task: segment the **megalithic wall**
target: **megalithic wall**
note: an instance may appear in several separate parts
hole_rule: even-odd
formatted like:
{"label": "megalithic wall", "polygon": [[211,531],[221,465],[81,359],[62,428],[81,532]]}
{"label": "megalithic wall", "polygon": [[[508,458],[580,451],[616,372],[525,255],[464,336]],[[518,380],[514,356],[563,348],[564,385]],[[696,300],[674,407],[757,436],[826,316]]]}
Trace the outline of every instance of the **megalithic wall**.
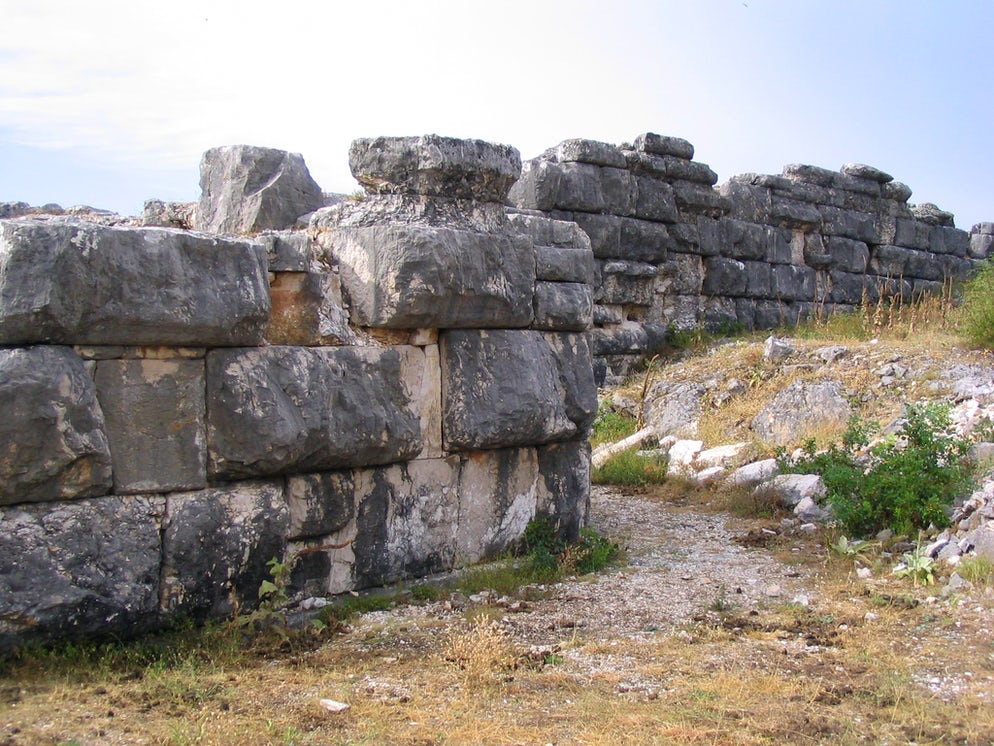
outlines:
{"label": "megalithic wall", "polygon": [[350,153],[351,166],[368,194],[315,212],[315,189],[300,156],[246,147],[214,149],[205,154],[199,214],[205,229],[284,228],[309,211],[307,229],[224,236],[165,228],[109,227],[68,217],[0,220],[0,629],[0,650],[36,639],[141,632],[181,615],[205,620],[254,603],[272,557],[292,566],[291,589],[298,597],[324,596],[442,570],[496,555],[519,540],[532,517],[547,515],[565,537],[575,537],[586,520],[589,495],[589,431],[597,405],[586,330],[592,319],[593,258],[587,236],[575,225],[536,215],[507,215],[503,202],[521,169],[513,147],[430,136],[357,140]]}

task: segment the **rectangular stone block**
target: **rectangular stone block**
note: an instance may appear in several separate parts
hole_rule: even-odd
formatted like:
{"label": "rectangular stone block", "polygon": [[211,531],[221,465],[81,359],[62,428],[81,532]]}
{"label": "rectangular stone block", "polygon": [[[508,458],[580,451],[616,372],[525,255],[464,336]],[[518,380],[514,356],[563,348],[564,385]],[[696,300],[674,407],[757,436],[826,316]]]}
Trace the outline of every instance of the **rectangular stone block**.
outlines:
{"label": "rectangular stone block", "polygon": [[673,188],[669,184],[659,180],[639,175],[636,179],[637,185],[637,198],[633,217],[659,222],[674,223],[679,220],[676,198]]}
{"label": "rectangular stone block", "polygon": [[380,348],[365,347],[331,348],[271,347],[267,348],[212,351],[207,358],[207,389],[209,473],[218,477],[243,477],[323,470],[410,460],[430,446],[439,427],[426,402],[439,401],[435,375],[427,362],[433,348],[402,347]]}
{"label": "rectangular stone block", "polygon": [[205,381],[203,360],[147,360],[105,360],[97,362],[95,378],[97,393],[105,418],[112,456],[115,492],[119,494],[165,492],[200,489],[206,486]]}
{"label": "rectangular stone block", "polygon": [[351,469],[309,474],[291,475],[287,477],[286,494],[289,518],[288,539],[297,540],[323,536],[337,532],[348,526],[355,516],[355,494],[354,473]]}
{"label": "rectangular stone block", "polygon": [[751,298],[772,298],[772,266],[766,262],[748,261],[743,261],[746,282],[745,295]]}
{"label": "rectangular stone block", "polygon": [[819,229],[822,223],[822,215],[816,207],[808,203],[781,197],[774,194],[770,214],[771,221],[781,227],[807,231]]}
{"label": "rectangular stone block", "polygon": [[963,230],[946,226],[933,226],[931,232],[930,250],[935,253],[952,255],[961,258],[967,256],[970,244],[970,234]]}
{"label": "rectangular stone block", "polygon": [[601,183],[605,211],[611,214],[626,216],[633,214],[637,199],[637,185],[635,177],[628,171],[622,168],[601,167],[600,171]]}
{"label": "rectangular stone block", "polygon": [[556,209],[560,182],[562,178],[562,171],[559,164],[540,159],[533,159],[522,164],[522,169],[519,179],[512,185],[508,194],[508,203],[518,208],[545,211]]}
{"label": "rectangular stone block", "polygon": [[856,273],[866,272],[869,262],[869,248],[865,243],[831,235],[825,240],[826,250],[831,256],[834,268],[845,272]]}
{"label": "rectangular stone block", "polygon": [[792,265],[775,265],[772,270],[772,293],[775,298],[787,301],[809,301],[814,298],[814,288],[815,271],[811,268]]}
{"label": "rectangular stone block", "polygon": [[874,215],[854,210],[842,209],[822,205],[819,209],[823,218],[822,227],[822,232],[827,235],[844,237],[870,244],[877,244],[880,240],[880,232]]}
{"label": "rectangular stone block", "polygon": [[766,257],[767,251],[768,227],[757,224],[733,219],[723,221],[726,240],[722,247],[721,255],[734,259],[747,260],[761,259]]}
{"label": "rectangular stone block", "polygon": [[538,486],[536,512],[550,518],[560,537],[568,541],[574,541],[579,538],[580,529],[587,526],[590,508],[590,487],[591,451],[589,441],[573,441],[538,448]]}
{"label": "rectangular stone block", "polygon": [[703,294],[709,296],[742,296],[746,294],[747,281],[745,265],[740,261],[718,257],[709,257],[704,264],[705,272],[702,287]]}
{"label": "rectangular stone block", "polygon": [[536,329],[552,331],[585,331],[592,323],[593,303],[591,286],[587,284],[558,282],[537,282],[536,286],[534,322],[532,326]]}
{"label": "rectangular stone block", "polygon": [[594,256],[598,258],[616,258],[620,256],[621,225],[624,219],[616,216],[581,213],[575,213],[574,217],[578,226],[588,235]]}
{"label": "rectangular stone block", "polygon": [[926,249],[930,248],[932,226],[924,222],[911,218],[897,218],[894,244],[905,248]]}
{"label": "rectangular stone block", "polygon": [[269,319],[268,260],[261,244],[172,229],[107,227],[71,219],[46,221],[26,219],[0,222],[0,325],[0,345],[44,342],[102,345],[182,345],[217,346],[260,344]]}
{"label": "rectangular stone block", "polygon": [[623,218],[621,222],[620,242],[617,253],[611,257],[630,261],[657,264],[665,260],[670,250],[675,245],[669,234],[666,224],[628,218]]}
{"label": "rectangular stone block", "polygon": [[676,205],[681,210],[694,215],[705,215],[711,217],[720,217],[731,209],[731,203],[716,190],[695,182],[681,180],[672,182]]}
{"label": "rectangular stone block", "polygon": [[305,272],[310,269],[313,252],[312,240],[305,231],[267,231],[256,236],[256,240],[265,248],[269,261],[269,270],[275,272]]}
{"label": "rectangular stone block", "polygon": [[919,252],[898,246],[881,245],[874,248],[868,266],[871,273],[885,277],[898,278],[903,276],[907,270],[908,263]]}
{"label": "rectangular stone block", "polygon": [[270,286],[272,307],[271,320],[265,335],[267,344],[283,345],[325,346],[354,343],[355,335],[348,325],[349,316],[344,307],[339,276],[335,273],[277,272]]}
{"label": "rectangular stone block", "polygon": [[554,218],[546,214],[537,212],[509,212],[506,219],[512,228],[530,237],[536,246],[590,250],[590,241],[586,234],[573,220],[573,212],[557,213],[563,216]]}
{"label": "rectangular stone block", "polygon": [[270,568],[266,564],[273,558],[282,561],[285,555],[288,515],[282,480],[239,483],[195,492],[173,493],[167,496],[163,532],[161,606],[166,615],[184,614],[196,620],[225,616],[234,611],[234,602],[245,608],[257,606],[259,588],[264,580],[271,580]]}
{"label": "rectangular stone block", "polygon": [[969,257],[977,259],[986,259],[990,255],[992,246],[994,246],[994,235],[977,233],[970,236],[969,251]]}
{"label": "rectangular stone block", "polygon": [[582,437],[588,429],[596,412],[596,398],[589,347],[585,335],[544,333],[536,331],[492,330],[488,331],[447,331],[442,336],[441,345],[443,433],[446,451],[458,451],[534,445]]}
{"label": "rectangular stone block", "polygon": [[662,281],[657,289],[661,289],[667,294],[693,296],[699,295],[702,291],[702,286],[704,278],[704,265],[703,260],[700,256],[692,254],[673,254],[669,260],[660,268],[660,277]]}
{"label": "rectangular stone block", "polygon": [[536,279],[540,281],[565,282],[592,284],[594,275],[594,255],[589,249],[560,248],[545,246],[536,246]]}
{"label": "rectangular stone block", "polygon": [[535,276],[535,258],[533,244],[527,237],[518,233],[499,234],[420,224],[387,223],[374,225],[338,227],[332,234],[333,250],[340,263],[342,287],[348,299],[352,320],[362,326],[400,328],[477,328],[526,326],[532,321],[532,299]]}
{"label": "rectangular stone block", "polygon": [[941,259],[947,258],[925,251],[909,253],[905,267],[905,273],[908,278],[932,281],[941,281],[944,276],[944,266]]}
{"label": "rectangular stone block", "polygon": [[157,497],[109,497],[0,508],[0,653],[35,642],[76,638],[91,635],[133,635],[158,625],[160,532],[165,499]]}
{"label": "rectangular stone block", "polygon": [[110,492],[112,484],[111,454],[104,417],[96,393],[96,389],[83,361],[70,347],[37,346],[25,348],[0,349],[0,499],[0,505],[98,496]]}
{"label": "rectangular stone block", "polygon": [[758,223],[769,223],[772,210],[772,193],[770,189],[749,183],[742,183],[734,178],[719,186],[719,192],[732,206],[731,215],[740,220]]}
{"label": "rectangular stone block", "polygon": [[556,159],[561,162],[577,162],[617,168],[625,168],[626,160],[620,149],[613,145],[597,141],[582,139],[572,139],[561,142],[555,149]]}
{"label": "rectangular stone block", "polygon": [[536,516],[539,470],[537,454],[535,448],[520,448],[470,452],[462,455],[459,485],[459,527],[457,543],[459,564],[469,564],[496,557],[520,541],[529,522]]}
{"label": "rectangular stone block", "polygon": [[644,263],[614,260],[602,263],[600,282],[595,292],[594,298],[598,303],[643,306],[651,306],[654,296],[655,280],[659,270],[655,265]]}
{"label": "rectangular stone block", "polygon": [[608,202],[605,196],[601,172],[601,167],[584,163],[567,162],[557,165],[560,175],[553,205],[555,209],[597,213],[606,211]]}

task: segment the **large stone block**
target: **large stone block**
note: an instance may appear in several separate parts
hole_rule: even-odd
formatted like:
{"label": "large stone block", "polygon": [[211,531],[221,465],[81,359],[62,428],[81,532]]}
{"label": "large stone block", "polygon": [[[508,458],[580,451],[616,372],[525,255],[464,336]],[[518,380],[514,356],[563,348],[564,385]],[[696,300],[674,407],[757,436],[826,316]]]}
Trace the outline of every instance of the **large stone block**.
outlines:
{"label": "large stone block", "polygon": [[692,215],[703,215],[715,218],[723,216],[731,210],[731,202],[717,190],[695,182],[681,180],[672,182],[676,204],[683,211]]}
{"label": "large stone block", "polygon": [[787,301],[800,300],[809,301],[814,298],[815,288],[815,270],[808,267],[789,265],[775,265],[772,270],[772,293],[775,298]]}
{"label": "large stone block", "polygon": [[772,210],[772,192],[768,188],[742,180],[755,176],[747,174],[740,177],[734,177],[720,186],[719,192],[728,202],[731,207],[730,212],[735,218],[745,221],[763,223],[769,221]]}
{"label": "large stone block", "polygon": [[668,183],[649,177],[640,176],[636,178],[638,191],[634,214],[635,217],[642,219],[661,222],[674,223],[679,220],[679,215],[676,196],[673,187]]}
{"label": "large stone block", "polygon": [[545,246],[536,246],[536,279],[542,281],[579,283],[592,284],[595,270],[593,253],[588,249],[561,248]]}
{"label": "large stone block", "polygon": [[494,330],[490,331],[448,331],[441,337],[443,434],[447,450],[469,450],[534,445],[582,437],[588,429],[596,412],[596,396],[589,348],[585,335],[561,334],[543,334],[537,331]]}
{"label": "large stone block", "polygon": [[653,303],[655,282],[660,269],[655,265],[641,262],[633,262],[618,260],[604,262],[601,268],[601,282],[595,293],[595,301],[604,304],[617,304],[641,306],[649,306]]}
{"label": "large stone block", "polygon": [[244,482],[196,492],[174,493],[167,496],[163,533],[161,605],[167,615],[184,614],[198,620],[230,614],[236,606],[253,607],[258,603],[258,591],[263,581],[271,579],[268,563],[273,558],[282,561],[285,553],[288,515],[282,480],[263,482]]}
{"label": "large stone block", "polygon": [[569,212],[562,213],[565,217],[557,218],[551,218],[544,214],[535,212],[508,212],[507,221],[512,228],[529,236],[536,246],[590,250],[590,240],[587,235],[573,220],[573,214]]}
{"label": "large stone block", "polygon": [[382,137],[357,139],[350,145],[349,162],[352,173],[370,194],[405,193],[503,203],[511,187],[520,175],[522,167],[519,151],[513,147],[474,139],[459,139],[434,135],[415,137]]}
{"label": "large stone block", "polygon": [[601,181],[601,189],[604,200],[604,208],[606,212],[621,216],[632,215],[637,199],[637,185],[635,177],[628,171],[624,169],[605,167],[601,167],[600,171]]}
{"label": "large stone block", "polygon": [[591,451],[589,441],[571,441],[538,448],[538,465],[539,471],[537,512],[550,518],[562,538],[571,541],[578,539],[580,529],[587,525],[590,507],[590,489]]}
{"label": "large stone block", "polygon": [[69,219],[3,221],[0,225],[0,264],[5,268],[0,278],[0,345],[40,342],[105,345],[182,345],[219,346],[259,344],[262,338],[270,312],[265,249],[257,243],[212,237],[171,229],[106,227]]}
{"label": "large stone block", "polygon": [[869,263],[869,248],[865,243],[831,235],[825,240],[826,251],[832,258],[833,268],[846,272],[855,273],[865,272]]}
{"label": "large stone block", "polygon": [[353,476],[358,504],[356,518],[355,538],[351,545],[353,560],[352,577],[355,587],[375,586],[401,579],[451,569],[457,560],[457,536],[460,517],[459,458],[451,457],[446,459],[419,460],[384,468],[356,471]]}
{"label": "large stone block", "polygon": [[703,295],[714,296],[745,296],[748,280],[745,265],[738,260],[715,257],[709,257],[705,262],[705,273],[702,288]]}
{"label": "large stone block", "polygon": [[532,320],[532,299],[535,276],[535,260],[533,244],[529,238],[517,233],[494,234],[421,224],[388,223],[380,225],[339,227],[333,235],[334,252],[340,262],[343,290],[348,298],[353,321],[359,325],[396,328],[466,328],[527,326]]}
{"label": "large stone block", "polygon": [[328,348],[273,347],[257,349],[211,351],[207,357],[208,442],[211,474],[227,478],[323,470],[407,460],[432,447],[440,428],[431,404],[439,399],[437,378],[427,363],[429,352],[415,347],[372,348],[368,347]]}
{"label": "large stone block", "polygon": [[311,177],[301,155],[276,149],[242,145],[212,148],[204,153],[200,165],[201,198],[196,213],[195,223],[197,230],[213,233],[249,233],[269,229],[291,228],[298,218],[323,206],[324,200],[320,187]]}
{"label": "large stone block", "polygon": [[206,446],[203,360],[180,360],[130,359],[99,361],[96,366],[95,380],[99,399],[106,419],[106,429],[113,459],[114,490],[117,494],[163,492],[204,488],[206,484]]}
{"label": "large stone block", "polygon": [[584,213],[575,213],[574,218],[577,225],[589,236],[592,252],[596,258],[618,258],[622,257],[620,246],[622,231],[622,224],[628,220],[615,216]]}
{"label": "large stone block", "polygon": [[593,307],[592,290],[589,284],[566,282],[536,282],[534,328],[551,331],[570,331],[583,332],[593,323]]}
{"label": "large stone block", "polygon": [[528,524],[536,515],[538,494],[539,461],[534,448],[521,448],[471,452],[463,455],[459,483],[459,526],[457,543],[459,564],[467,564],[494,557],[505,551],[521,539]]}
{"label": "large stone block", "polygon": [[556,159],[560,162],[575,162],[586,163],[617,168],[626,168],[626,159],[620,149],[613,145],[597,141],[582,139],[571,139],[561,142],[554,150]]}
{"label": "large stone block", "polygon": [[41,639],[61,639],[91,635],[134,635],[158,623],[161,519],[165,500],[158,497],[110,497],[0,508],[0,651]]}
{"label": "large stone block", "polygon": [[102,495],[110,492],[112,484],[111,454],[105,428],[104,416],[97,399],[94,385],[78,355],[67,347],[40,346],[27,348],[0,349],[0,505]]}
{"label": "large stone block", "polygon": [[704,265],[702,257],[694,254],[674,254],[660,269],[660,280],[657,284],[657,291],[661,291],[668,295],[695,296],[701,294],[704,277]]}
{"label": "large stone block", "polygon": [[694,153],[694,146],[688,141],[678,137],[659,135],[655,133],[644,133],[636,137],[634,141],[634,150],[662,156],[671,156],[688,160],[692,160]]}
{"label": "large stone block", "polygon": [[339,274],[330,272],[280,272],[275,274],[270,289],[272,309],[270,322],[265,334],[266,342],[273,345],[292,345],[321,346],[347,344],[355,342],[355,335],[348,324],[349,316],[344,307]]}
{"label": "large stone block", "polygon": [[708,165],[673,156],[649,154],[637,151],[625,151],[629,168],[636,174],[671,180],[684,180],[712,186],[717,182],[717,175]]}
{"label": "large stone block", "polygon": [[675,247],[675,242],[671,239],[666,225],[642,220],[623,218],[621,222],[620,244],[616,253],[608,258],[616,258],[634,262],[659,263],[665,260],[670,250]]}
{"label": "large stone block", "polygon": [[520,178],[513,184],[508,193],[508,199],[509,203],[519,208],[546,211],[556,209],[560,185],[563,175],[560,165],[539,158],[524,162],[521,172]]}
{"label": "large stone block", "polygon": [[840,236],[871,244],[876,244],[880,242],[880,228],[874,215],[856,210],[843,209],[827,206],[823,206],[818,209],[822,216],[822,233],[831,236]]}

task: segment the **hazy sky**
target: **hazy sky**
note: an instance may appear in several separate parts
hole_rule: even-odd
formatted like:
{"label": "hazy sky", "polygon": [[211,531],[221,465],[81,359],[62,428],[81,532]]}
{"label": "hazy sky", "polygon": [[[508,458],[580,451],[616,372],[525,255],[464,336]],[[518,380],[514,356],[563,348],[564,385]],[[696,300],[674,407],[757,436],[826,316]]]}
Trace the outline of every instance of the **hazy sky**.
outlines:
{"label": "hazy sky", "polygon": [[834,168],[851,161],[875,165],[913,188],[912,202],[932,202],[955,213],[959,227],[994,218],[994,56],[989,36],[994,28],[994,3],[987,0],[777,0],[450,1],[222,0],[0,0],[0,201],[89,205],[137,214],[146,198],[197,200],[200,154],[211,146],[244,143],[300,152],[324,191],[350,192],[357,188],[346,163],[349,144],[356,136],[437,134],[512,144],[528,159],[564,139],[582,137],[620,144],[645,131],[684,137],[696,146],[695,159],[709,164],[723,180],[742,172],[779,173],[784,164],[801,162]]}

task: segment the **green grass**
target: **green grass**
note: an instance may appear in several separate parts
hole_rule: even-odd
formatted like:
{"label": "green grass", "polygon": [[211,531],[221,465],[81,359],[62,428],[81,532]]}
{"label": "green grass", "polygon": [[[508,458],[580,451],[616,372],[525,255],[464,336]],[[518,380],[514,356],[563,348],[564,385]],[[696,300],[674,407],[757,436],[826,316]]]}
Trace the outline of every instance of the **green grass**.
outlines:
{"label": "green grass", "polygon": [[591,481],[595,484],[613,485],[635,487],[642,487],[652,484],[662,484],[666,479],[668,463],[666,457],[649,457],[641,456],[635,451],[627,451],[613,457],[600,467],[592,471]]}
{"label": "green grass", "polygon": [[593,429],[590,439],[591,445],[595,447],[602,444],[616,442],[635,433],[637,429],[637,423],[635,418],[615,411],[609,408],[609,405],[602,404],[594,420]]}
{"label": "green grass", "polygon": [[987,349],[994,349],[994,262],[987,260],[966,284],[963,290],[963,300],[960,313],[962,321],[962,331],[971,344]]}
{"label": "green grass", "polygon": [[994,562],[984,557],[976,556],[972,556],[963,559],[956,567],[955,570],[960,576],[977,586],[982,587],[989,587],[994,586]]}

